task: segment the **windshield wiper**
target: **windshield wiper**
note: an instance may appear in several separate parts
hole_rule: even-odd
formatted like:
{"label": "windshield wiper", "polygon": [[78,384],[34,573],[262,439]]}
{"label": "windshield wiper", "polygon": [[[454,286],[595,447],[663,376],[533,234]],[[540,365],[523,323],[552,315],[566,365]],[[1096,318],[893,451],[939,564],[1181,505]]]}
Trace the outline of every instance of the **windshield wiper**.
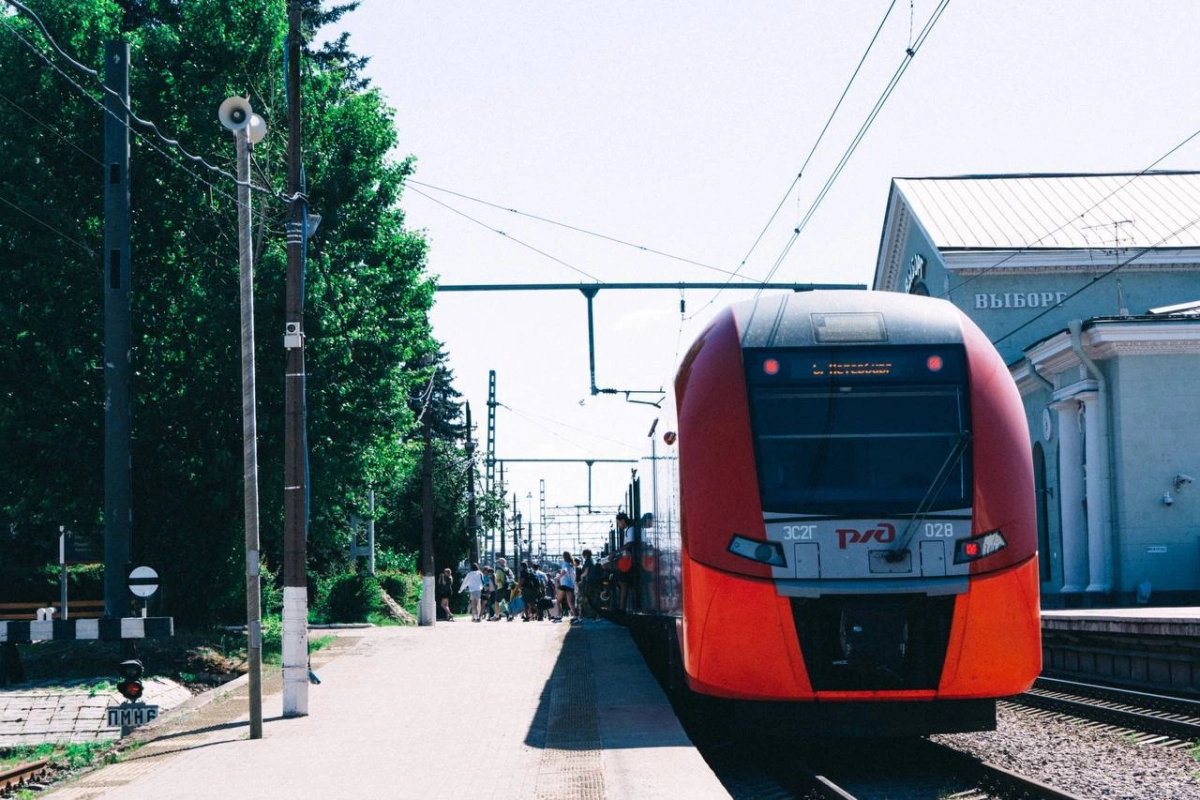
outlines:
{"label": "windshield wiper", "polygon": [[943,463],[913,515],[898,538],[895,547],[886,555],[887,561],[894,562],[901,560],[919,524],[929,515],[932,506],[964,454],[971,439],[971,432],[963,431],[957,438],[953,447]]}

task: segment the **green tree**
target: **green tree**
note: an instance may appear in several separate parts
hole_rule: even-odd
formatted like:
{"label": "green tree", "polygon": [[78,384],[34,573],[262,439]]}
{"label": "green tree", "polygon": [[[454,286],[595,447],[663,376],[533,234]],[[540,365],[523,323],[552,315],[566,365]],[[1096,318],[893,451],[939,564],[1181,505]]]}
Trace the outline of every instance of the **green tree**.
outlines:
{"label": "green tree", "polygon": [[[97,81],[65,63],[26,17],[7,16],[0,33],[0,141],[10,165],[0,177],[0,252],[9,274],[0,285],[0,333],[10,345],[0,352],[0,522],[0,567],[16,549],[43,563],[50,559],[58,525],[68,524],[101,541],[103,511],[102,122]],[[306,328],[307,418],[310,488],[309,567],[321,573],[344,564],[349,515],[373,483],[392,509],[417,471],[416,415],[409,401],[426,386],[439,348],[427,320],[435,286],[425,271],[426,241],[406,227],[399,201],[415,161],[391,157],[399,144],[392,113],[343,38],[305,52],[303,70],[305,198],[323,223],[308,244]],[[134,558],[161,571],[167,611],[186,621],[236,616],[243,607],[243,501],[236,191],[233,181],[185,157],[161,137],[135,125],[132,164]],[[216,121],[216,108],[227,95],[247,95],[271,131],[254,149],[255,237],[260,503],[263,551],[275,565],[282,561],[283,365],[287,135],[283,61],[286,4],[277,0],[46,0],[30,4],[59,45],[82,65],[100,65],[105,41],[124,34],[132,46],[131,105],[135,113],[227,173],[234,171],[234,140]],[[323,8],[317,0],[303,0],[306,40],[356,5]],[[450,482],[438,495],[459,514]],[[438,446],[453,461],[456,445],[448,441]]]}

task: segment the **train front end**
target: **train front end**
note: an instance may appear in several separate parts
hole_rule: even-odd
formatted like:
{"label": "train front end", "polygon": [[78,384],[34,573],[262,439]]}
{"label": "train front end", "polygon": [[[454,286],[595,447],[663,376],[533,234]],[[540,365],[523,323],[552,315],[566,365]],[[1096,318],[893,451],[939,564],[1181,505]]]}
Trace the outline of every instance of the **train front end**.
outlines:
{"label": "train front end", "polygon": [[803,702],[806,716],[829,729],[973,730],[994,727],[994,699],[1027,689],[1041,669],[1035,510],[1029,438],[1019,394],[1000,356],[969,319],[944,301],[889,293],[825,292],[784,296],[734,306],[718,317],[688,352],[676,381],[684,591],[679,643],[690,688],[703,694],[754,701]]}

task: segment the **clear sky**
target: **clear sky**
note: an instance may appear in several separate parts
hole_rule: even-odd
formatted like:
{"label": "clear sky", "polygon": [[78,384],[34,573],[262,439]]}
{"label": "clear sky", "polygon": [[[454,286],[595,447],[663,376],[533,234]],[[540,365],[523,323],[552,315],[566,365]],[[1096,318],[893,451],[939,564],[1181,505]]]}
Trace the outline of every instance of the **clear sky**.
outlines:
{"label": "clear sky", "polygon": [[[1200,14],[1189,0],[1055,0],[951,0],[790,250],[785,248],[938,7],[938,0],[797,0],[793,2],[488,2],[368,0],[343,20],[353,52],[372,58],[366,72],[396,111],[400,156],[416,156],[418,171],[403,200],[409,226],[427,231],[431,268],[442,284],[725,281],[733,271],[751,279],[790,282],[870,283],[892,177],[1010,173],[1136,172],[1147,168],[1200,128]],[[497,454],[499,458],[634,459],[648,451],[647,431],[660,411],[610,395],[590,396],[585,299],[579,292],[439,294],[432,320],[485,443],[488,370],[497,372]],[[753,292],[689,290],[682,316],[679,291],[605,291],[596,296],[596,384],[641,391],[669,386],[677,360],[714,311]],[[544,480],[548,507],[588,503],[587,469],[580,464],[514,464],[505,469],[509,490],[538,521],[539,482]],[[595,465],[592,493],[595,506],[621,503],[630,465]],[[1200,169],[1200,136],[1157,165],[1159,169]],[[550,525],[550,544],[575,544],[574,508]],[[818,137],[882,21],[879,37],[818,147]],[[598,544],[608,516],[583,530],[583,543]]]}

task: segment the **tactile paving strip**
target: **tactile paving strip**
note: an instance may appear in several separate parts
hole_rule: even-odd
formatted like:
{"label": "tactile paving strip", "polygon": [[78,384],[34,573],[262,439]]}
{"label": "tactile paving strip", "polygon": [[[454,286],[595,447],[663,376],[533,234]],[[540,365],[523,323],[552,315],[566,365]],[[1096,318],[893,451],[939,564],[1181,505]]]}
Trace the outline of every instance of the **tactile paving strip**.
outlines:
{"label": "tactile paving strip", "polygon": [[538,776],[535,796],[542,800],[562,800],[567,797],[582,800],[604,800],[605,792],[601,746],[596,708],[595,683],[592,671],[590,638],[581,630],[570,630],[565,638],[562,651],[550,679],[549,710],[545,741]]}

